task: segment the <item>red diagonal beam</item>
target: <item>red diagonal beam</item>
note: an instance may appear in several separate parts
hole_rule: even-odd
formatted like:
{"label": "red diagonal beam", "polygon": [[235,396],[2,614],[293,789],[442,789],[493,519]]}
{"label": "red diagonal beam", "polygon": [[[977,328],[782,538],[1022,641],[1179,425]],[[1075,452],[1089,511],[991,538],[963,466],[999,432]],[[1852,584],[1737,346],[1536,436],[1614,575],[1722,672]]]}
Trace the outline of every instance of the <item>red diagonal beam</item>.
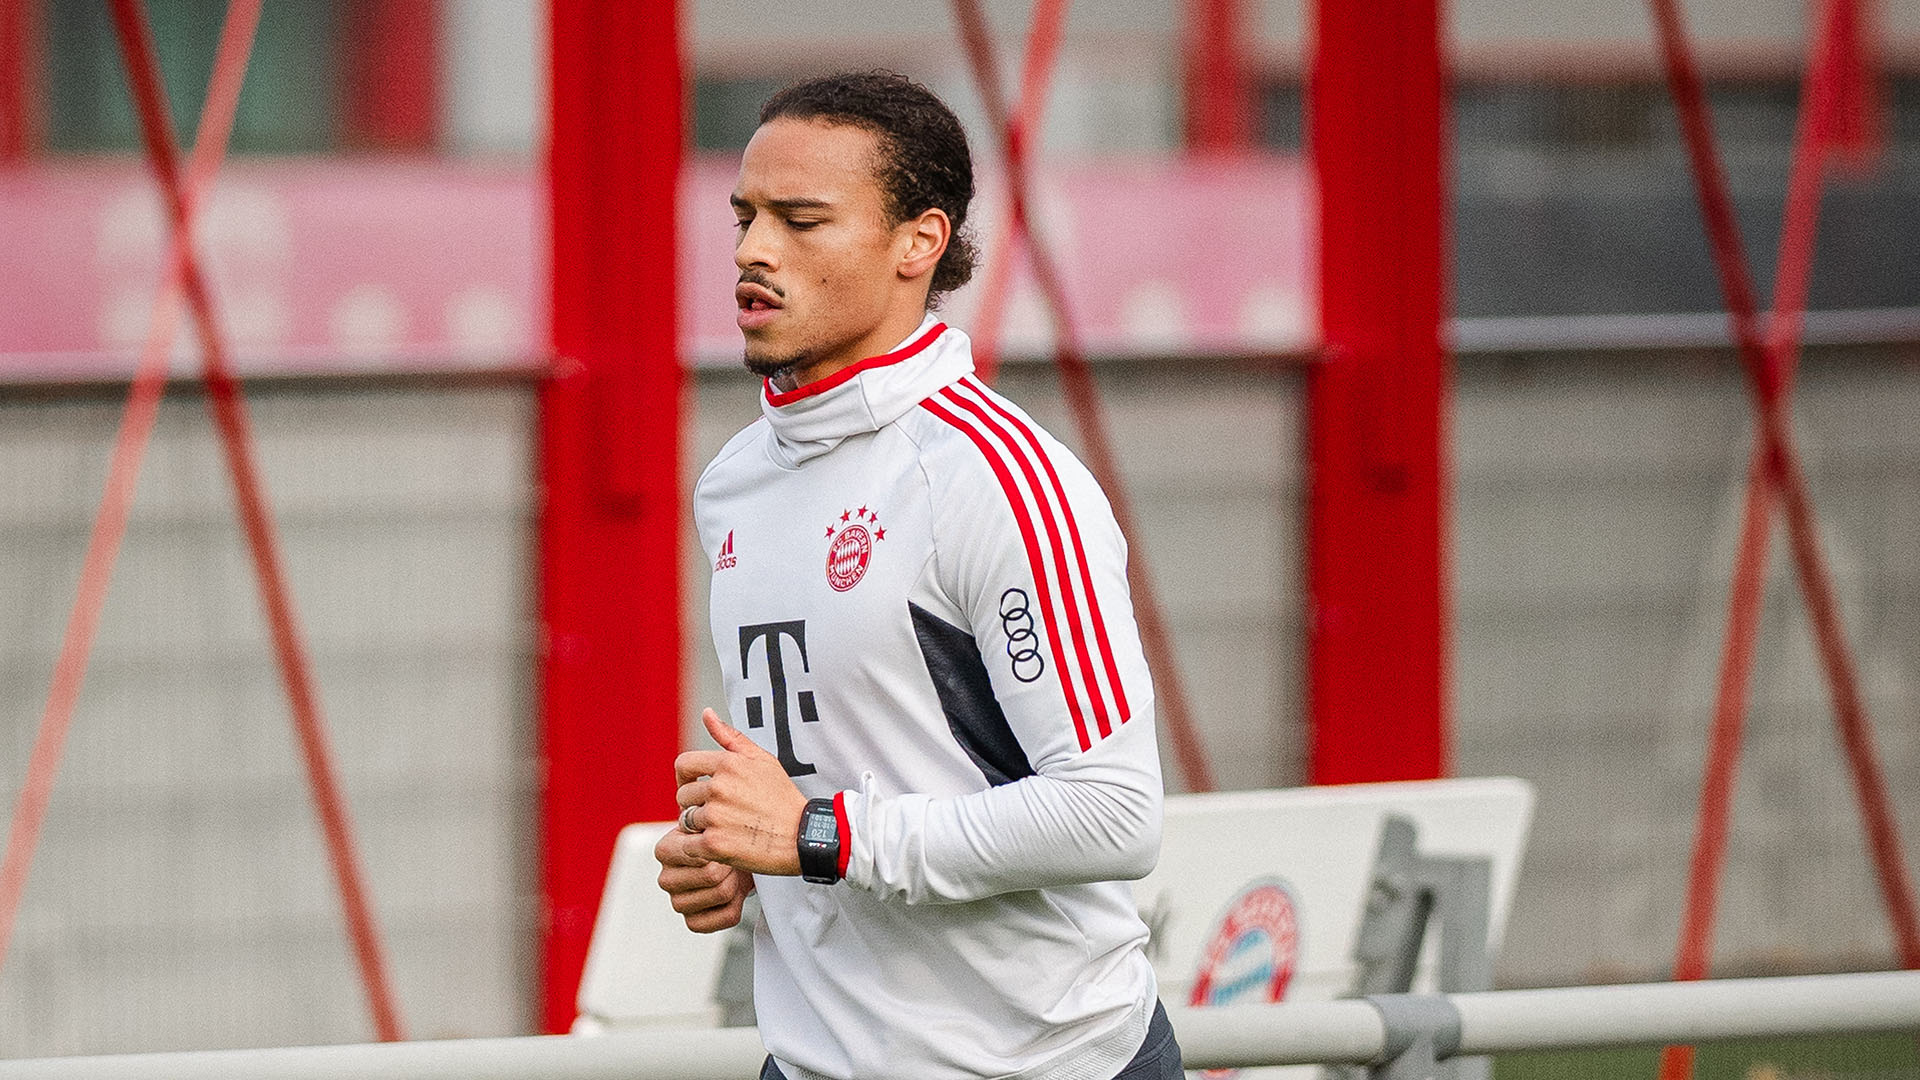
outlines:
{"label": "red diagonal beam", "polygon": [[1784,400],[1785,379],[1781,367],[1760,343],[1752,288],[1747,276],[1731,199],[1714,147],[1703,89],[1674,0],[1653,0],[1656,20],[1708,230],[1754,401],[1760,435],[1785,517],[1798,580],[1805,597],[1817,651],[1833,700],[1836,721],[1853,777],[1879,882],[1903,966],[1920,968],[1920,934],[1897,831],[1845,637],[1808,490],[1793,443]]}
{"label": "red diagonal beam", "polygon": [[1251,146],[1254,134],[1254,119],[1250,101],[1246,59],[1246,3],[1242,0],[1188,0],[1185,6],[1185,49],[1183,79],[1186,141],[1190,152],[1213,154],[1243,152]]}
{"label": "red diagonal beam", "polygon": [[[1758,334],[1756,308],[1728,188],[1715,148],[1703,88],[1675,0],[1651,0],[1671,89],[1678,107],[1709,238],[1728,303],[1736,341],[1755,401],[1758,468],[1751,470],[1749,503],[1743,522],[1742,561],[1735,588],[1708,781],[1703,787],[1702,849],[1724,842],[1706,835],[1717,815],[1724,830],[1724,811],[1714,812],[1708,800],[1731,796],[1731,756],[1737,754],[1738,718],[1726,719],[1726,712],[1742,707],[1754,633],[1757,628],[1758,565],[1763,566],[1769,481],[1781,499],[1796,567],[1859,800],[1876,869],[1902,961],[1908,967],[1920,966],[1920,939],[1898,839],[1820,541],[1806,482],[1793,446],[1786,408],[1794,344],[1810,261],[1822,154],[1812,143],[1830,105],[1813,99],[1831,94],[1832,74],[1815,81],[1815,70],[1831,71],[1839,8],[1853,0],[1831,0],[1811,61],[1782,250],[1781,301],[1775,308],[1773,348],[1764,347]],[[1712,850],[1695,850],[1694,884],[1711,867],[1700,864],[1719,858]],[[1671,1055],[1662,1068],[1684,1072],[1684,1064]],[[1685,950],[1698,947],[1683,940],[1681,963],[1690,963]]]}
{"label": "red diagonal beam", "polygon": [[[1037,4],[1025,48],[1020,97],[1006,139],[1025,145],[1038,137],[1045,111],[1052,76],[1056,68],[1068,6],[1065,2]],[[971,331],[977,373],[984,382],[992,383],[997,373],[1000,335],[1013,272],[1021,249],[1021,234],[1010,213],[1000,222],[987,252],[987,263]]]}
{"label": "red diagonal beam", "polygon": [[[1082,349],[1064,285],[1051,252],[1032,226],[1027,141],[1014,123],[1001,92],[998,64],[988,23],[978,0],[954,0],[954,11],[976,86],[993,132],[1002,143],[1013,231],[1023,237],[1038,285],[1052,313],[1055,329],[1055,360],[1081,439],[1087,464],[1106,491],[1116,519],[1132,548],[1128,571],[1144,651],[1155,676],[1158,716],[1163,719],[1188,791],[1211,791],[1215,785],[1200,737],[1194,727],[1171,642],[1113,451],[1096,385]],[[1068,0],[1037,0],[1033,17],[1035,30],[1062,25]],[[1041,96],[1031,84],[1023,97],[1036,108]]]}
{"label": "red diagonal beam", "polygon": [[1884,100],[1876,75],[1880,44],[1877,33],[1876,0],[1852,0],[1832,10],[1831,45],[1837,80],[1823,119],[1830,151],[1840,163],[1857,170],[1867,168],[1885,149]]}
{"label": "red diagonal beam", "polygon": [[277,661],[289,703],[377,1034],[383,1042],[402,1039],[400,1023],[356,852],[348,811],[341,793],[283,569],[276,534],[256,462],[247,411],[232,372],[207,282],[190,243],[190,218],[152,37],[140,0],[110,0],[144,139],[174,233],[184,237],[181,284],[201,340],[210,414],[219,433],[236,494],[238,513],[254,564]]}
{"label": "red diagonal beam", "polygon": [[[80,578],[27,769],[26,780],[15,807],[4,858],[0,860],[0,966],[4,960],[50,799],[136,490],[138,478],[163,393],[178,316],[183,265],[190,257],[187,230],[174,233],[150,316],[148,332],[117,433],[106,481],[83,562]],[[228,9],[184,187],[185,215],[191,222],[224,157],[260,11],[261,0],[239,0]]]}
{"label": "red diagonal beam", "polygon": [[[1754,653],[1765,595],[1765,570],[1770,554],[1773,485],[1764,441],[1757,437],[1751,454],[1712,725],[1701,790],[1698,823],[1690,866],[1685,913],[1674,966],[1675,980],[1697,980],[1707,975]],[[1830,2],[1809,46],[1775,278],[1775,298],[1766,344],[1769,360],[1782,375],[1782,398],[1790,399],[1817,225],[1823,166],[1831,150],[1827,125],[1820,120],[1835,98],[1835,4]],[[1674,1046],[1662,1054],[1662,1080],[1679,1080],[1691,1073],[1691,1047]]]}
{"label": "red diagonal beam", "polygon": [[1014,228],[1010,216],[998,225],[986,251],[987,263],[981,279],[979,298],[970,329],[976,372],[983,382],[992,384],[997,378],[1000,339],[1013,271],[1019,252],[1020,233]]}
{"label": "red diagonal beam", "polygon": [[23,161],[32,149],[36,106],[36,85],[38,72],[34,70],[32,45],[35,35],[35,10],[38,0],[0,0],[0,166]]}

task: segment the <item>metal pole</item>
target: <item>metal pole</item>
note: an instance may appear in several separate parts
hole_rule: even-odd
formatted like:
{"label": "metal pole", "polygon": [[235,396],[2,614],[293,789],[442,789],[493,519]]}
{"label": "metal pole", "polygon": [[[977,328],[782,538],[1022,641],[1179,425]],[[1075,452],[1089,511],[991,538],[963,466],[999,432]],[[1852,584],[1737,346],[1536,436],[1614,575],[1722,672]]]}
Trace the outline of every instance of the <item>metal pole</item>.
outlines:
{"label": "metal pole", "polygon": [[[1894,972],[1433,995],[1387,995],[1362,1000],[1168,1009],[1190,1070],[1325,1063],[1369,1065],[1379,1076],[1393,1076],[1402,1055],[1477,1055],[1518,1051],[1653,1045],[1762,1037],[1792,1037],[1920,1030],[1920,972]],[[585,1037],[559,1036],[0,1061],[0,1080],[520,1080],[727,1080],[754,1075],[763,1053],[755,1028],[644,1031]]]}
{"label": "metal pole", "polygon": [[1460,994],[1451,997],[1461,1016],[1460,1054],[1490,1054],[1521,1050],[1621,1047],[1768,1037],[1775,1038],[1920,1030],[1920,972],[1877,973],[1768,978]]}
{"label": "metal pole", "polygon": [[379,1080],[734,1080],[757,1075],[765,1053],[755,1028],[668,1030],[595,1036],[548,1036],[309,1047],[0,1061],[0,1076],[8,1080]]}
{"label": "metal pole", "polygon": [[1185,6],[1186,36],[1184,64],[1185,130],[1188,152],[1211,154],[1245,152],[1254,142],[1254,103],[1252,99],[1245,44],[1248,5],[1242,0],[1187,0]]}
{"label": "metal pole", "polygon": [[37,73],[35,69],[36,23],[37,0],[0,0],[0,165],[16,164],[26,160],[33,148]]}
{"label": "metal pole", "polygon": [[1451,366],[1442,340],[1445,272],[1440,25],[1437,0],[1317,0],[1310,127],[1319,196],[1322,357],[1307,376],[1309,492],[1307,521],[1309,782],[1319,784],[1433,778],[1448,770],[1446,706],[1447,627],[1447,452],[1442,438]]}
{"label": "metal pole", "polygon": [[442,13],[440,0],[359,0],[343,12],[348,22],[346,88],[343,102],[345,138],[352,147],[385,151],[424,152],[433,149],[442,112],[439,87]]}
{"label": "metal pole", "polygon": [[676,324],[676,206],[682,147],[682,76],[677,2],[631,3],[626,0],[550,0],[551,82],[550,190],[553,372],[540,394],[539,642],[541,752],[542,1028],[567,1031],[617,831],[630,822],[664,819],[675,811],[672,760],[679,751],[682,720],[681,543],[685,502],[680,487],[682,368]]}

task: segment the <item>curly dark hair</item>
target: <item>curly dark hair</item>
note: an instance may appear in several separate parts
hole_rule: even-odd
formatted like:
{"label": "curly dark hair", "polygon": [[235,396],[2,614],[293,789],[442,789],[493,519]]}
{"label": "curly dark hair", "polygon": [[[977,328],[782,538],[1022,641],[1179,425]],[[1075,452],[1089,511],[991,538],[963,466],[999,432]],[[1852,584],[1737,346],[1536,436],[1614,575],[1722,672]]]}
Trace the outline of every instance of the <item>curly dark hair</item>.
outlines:
{"label": "curly dark hair", "polygon": [[902,74],[883,70],[841,73],[810,79],[789,86],[769,98],[759,114],[760,125],[782,117],[858,126],[878,135],[881,158],[875,169],[894,226],[933,208],[941,209],[951,221],[953,234],[931,278],[928,307],[937,307],[944,295],[970,281],[977,256],[971,230],[964,226],[974,189],[971,155],[964,129],[952,111],[930,90]]}

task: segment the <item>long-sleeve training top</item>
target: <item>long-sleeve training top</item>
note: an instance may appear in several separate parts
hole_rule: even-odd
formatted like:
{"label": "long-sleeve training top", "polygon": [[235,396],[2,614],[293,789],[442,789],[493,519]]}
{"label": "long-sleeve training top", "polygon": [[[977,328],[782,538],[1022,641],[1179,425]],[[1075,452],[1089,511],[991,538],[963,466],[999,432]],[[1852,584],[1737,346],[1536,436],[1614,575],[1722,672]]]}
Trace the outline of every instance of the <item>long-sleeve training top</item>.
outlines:
{"label": "long-sleeve training top", "polygon": [[711,628],[733,723],[778,757],[806,796],[835,799],[844,881],[826,886],[791,877],[758,877],[764,915],[755,944],[755,1003],[764,1043],[791,1080],[1000,1077],[1040,1080],[1106,1080],[1141,1046],[1157,992],[1128,881],[1148,873],[1158,856],[1163,793],[1149,681],[1126,584],[1126,546],[1102,491],[1081,462],[1021,410],[974,379],[968,337],[930,318],[901,347],[789,392],[762,387],[762,418],[731,439],[704,472],[694,491],[695,520],[711,571]]}

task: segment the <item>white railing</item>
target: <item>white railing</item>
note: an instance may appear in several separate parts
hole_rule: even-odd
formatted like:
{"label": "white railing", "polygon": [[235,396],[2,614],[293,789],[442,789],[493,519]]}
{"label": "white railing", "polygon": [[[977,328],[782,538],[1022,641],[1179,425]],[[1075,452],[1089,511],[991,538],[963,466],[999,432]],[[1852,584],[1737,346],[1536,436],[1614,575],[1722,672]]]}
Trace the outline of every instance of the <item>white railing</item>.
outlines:
{"label": "white railing", "polygon": [[[1507,1052],[1700,1042],[1745,1038],[1920,1031],[1920,972],[1879,973],[1432,995],[1399,995],[1329,1002],[1168,1010],[1191,1069],[1322,1063],[1392,1066],[1395,1075],[1419,1075],[1423,1059]],[[0,1080],[495,1080],[738,1080],[755,1076],[763,1055],[756,1031],[742,1028],[628,1032],[587,1037],[557,1036],[0,1061]]]}

